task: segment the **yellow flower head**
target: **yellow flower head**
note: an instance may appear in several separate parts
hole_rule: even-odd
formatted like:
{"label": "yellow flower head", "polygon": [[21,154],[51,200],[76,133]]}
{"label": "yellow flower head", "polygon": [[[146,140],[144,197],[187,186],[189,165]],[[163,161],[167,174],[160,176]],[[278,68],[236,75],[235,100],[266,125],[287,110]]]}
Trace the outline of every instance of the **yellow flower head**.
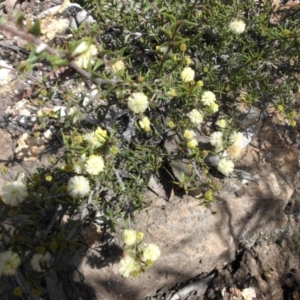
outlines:
{"label": "yellow flower head", "polygon": [[143,117],[139,122],[140,127],[146,131],[147,132],[149,132],[151,129],[150,125],[150,121],[148,117]]}
{"label": "yellow flower head", "polygon": [[183,53],[184,52],[187,50],[187,47],[185,43],[181,44],[180,45],[180,49]]}
{"label": "yellow flower head", "polygon": [[227,127],[227,120],[223,119],[219,119],[216,123],[217,126],[223,129]]}
{"label": "yellow flower head", "polygon": [[128,98],[128,105],[129,109],[135,113],[142,113],[148,108],[149,104],[147,96],[144,93],[138,92],[134,93]]}
{"label": "yellow flower head", "polygon": [[17,296],[22,296],[23,292],[23,291],[20,287],[16,287],[13,292],[14,295]]}
{"label": "yellow flower head", "polygon": [[189,148],[193,149],[197,147],[198,145],[198,143],[196,139],[193,139],[189,140],[187,145],[188,147]]}
{"label": "yellow flower head", "polygon": [[218,111],[219,109],[219,108],[218,104],[214,102],[215,103],[212,103],[209,107],[210,110],[214,113]]}
{"label": "yellow flower head", "polygon": [[112,65],[112,69],[114,73],[121,71],[123,71],[125,69],[125,65],[123,61],[120,61],[122,60],[116,62]]}
{"label": "yellow flower head", "polygon": [[193,139],[196,135],[192,130],[185,130],[184,133],[184,135],[183,135],[185,139],[189,140]]}
{"label": "yellow flower head", "polygon": [[177,94],[175,89],[171,89],[168,91],[168,95],[173,98],[174,96],[175,98]]}
{"label": "yellow flower head", "polygon": [[195,72],[192,68],[188,67],[185,67],[181,73],[181,78],[183,82],[190,82],[194,80]]}
{"label": "yellow flower head", "polygon": [[172,120],[168,120],[167,123],[168,127],[170,128],[174,128],[176,126],[174,122]]}
{"label": "yellow flower head", "polygon": [[101,143],[105,143],[105,142],[107,138],[107,132],[106,130],[99,127],[95,130],[94,134],[96,139]]}
{"label": "yellow flower head", "polygon": [[191,60],[190,56],[185,56],[184,58],[184,62],[186,65],[190,65],[192,62],[192,60]]}
{"label": "yellow flower head", "polygon": [[278,105],[277,108],[280,112],[284,110],[284,106],[282,105]]}
{"label": "yellow flower head", "polygon": [[204,85],[203,81],[202,80],[198,80],[200,81],[197,81],[197,86],[199,87],[203,87]]}
{"label": "yellow flower head", "polygon": [[136,238],[138,242],[142,241],[144,237],[144,233],[142,232],[137,232],[136,234]]}
{"label": "yellow flower head", "polygon": [[211,190],[207,190],[204,195],[205,200],[208,201],[212,201],[213,199],[213,191]]}

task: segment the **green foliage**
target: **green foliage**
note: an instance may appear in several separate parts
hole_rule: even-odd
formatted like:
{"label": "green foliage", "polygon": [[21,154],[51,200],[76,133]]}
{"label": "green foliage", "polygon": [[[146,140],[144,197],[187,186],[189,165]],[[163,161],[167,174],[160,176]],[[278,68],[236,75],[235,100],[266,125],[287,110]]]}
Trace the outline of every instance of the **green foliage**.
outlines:
{"label": "green foliage", "polygon": [[[191,181],[197,185],[201,173],[202,181],[196,186],[202,188],[203,203],[208,204],[214,200],[213,194],[221,188],[209,177],[210,167],[206,160],[209,155],[219,155],[233,146],[239,147],[238,141],[233,139],[234,134],[240,131],[240,107],[279,115],[283,124],[295,127],[300,66],[299,57],[300,27],[299,9],[280,12],[281,20],[276,25],[269,23],[273,12],[271,5],[249,1],[154,1],[89,0],[85,3],[97,22],[77,28],[65,47],[47,51],[42,47],[30,44],[31,55],[20,71],[32,70],[36,61],[47,60],[55,69],[69,64],[81,75],[78,80],[88,84],[93,97],[83,93],[77,96],[72,90],[62,92],[64,104],[67,108],[67,117],[60,112],[43,112],[39,117],[39,125],[41,129],[55,128],[64,145],[64,155],[51,161],[53,166],[48,169],[39,169],[25,179],[28,195],[18,207],[11,207],[3,202],[0,219],[22,215],[27,216],[25,224],[6,240],[3,233],[4,246],[12,248],[24,257],[28,248],[33,252],[41,248],[54,254],[65,255],[77,249],[83,241],[79,234],[79,223],[89,219],[95,221],[99,216],[112,233],[120,218],[127,218],[134,211],[147,205],[143,198],[150,176],[180,157],[190,161],[190,176],[183,173],[182,178],[172,179],[188,193]],[[43,78],[39,84],[41,106],[50,102],[53,94],[60,89],[59,84],[48,91]],[[164,142],[170,132],[177,136],[175,151],[167,151]],[[212,145],[206,148],[194,144],[194,131]],[[27,29],[35,35],[41,35],[38,21]],[[225,169],[216,168],[225,175],[232,173],[229,163]],[[97,79],[106,80],[104,85],[91,86]],[[16,22],[20,28],[24,18],[18,16]],[[212,136],[217,132],[221,138],[212,142]],[[129,106],[130,98],[135,104],[136,112]],[[199,113],[198,118],[190,116],[193,109]],[[219,120],[226,120],[226,126],[217,125]],[[37,276],[32,279],[33,283],[39,280]],[[68,222],[63,223],[63,217],[67,217]],[[136,250],[138,259],[142,252]],[[79,181],[69,184],[73,178]],[[237,21],[241,24],[230,24]]]}

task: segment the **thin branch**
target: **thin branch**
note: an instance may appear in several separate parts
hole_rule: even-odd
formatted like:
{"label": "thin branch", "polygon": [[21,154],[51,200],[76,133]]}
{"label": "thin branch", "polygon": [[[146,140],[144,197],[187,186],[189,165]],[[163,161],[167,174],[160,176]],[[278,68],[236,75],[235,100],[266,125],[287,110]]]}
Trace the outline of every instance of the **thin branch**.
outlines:
{"label": "thin branch", "polygon": [[[64,54],[63,53],[56,50],[44,43],[38,38],[35,36],[25,31],[24,29],[13,26],[10,24],[0,24],[0,29],[6,31],[27,41],[33,44],[38,47],[38,46],[42,46],[44,51],[45,51],[51,55],[56,56],[60,56],[58,57],[64,58]],[[114,85],[118,83],[119,82],[117,79],[109,80],[97,78],[93,78],[92,74],[89,73],[78,66],[75,62],[71,61],[70,60],[69,65],[69,66],[79,74],[95,83],[95,84],[100,85]]]}

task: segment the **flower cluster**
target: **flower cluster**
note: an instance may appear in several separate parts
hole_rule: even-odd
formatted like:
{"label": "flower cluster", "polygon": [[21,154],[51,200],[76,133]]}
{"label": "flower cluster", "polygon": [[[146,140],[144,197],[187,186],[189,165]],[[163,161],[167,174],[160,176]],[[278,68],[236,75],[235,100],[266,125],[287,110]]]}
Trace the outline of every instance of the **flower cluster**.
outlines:
{"label": "flower cluster", "polygon": [[210,141],[211,145],[215,147],[217,153],[218,152],[219,152],[223,150],[223,133],[219,131],[215,131],[217,132],[213,132],[210,137]]}
{"label": "flower cluster", "polygon": [[107,139],[107,132],[106,130],[99,127],[93,132],[89,133],[88,133],[83,136],[83,138],[84,140],[91,149],[95,149],[103,146],[105,143]]}
{"label": "flower cluster", "polygon": [[142,272],[146,270],[147,267],[152,266],[154,262],[159,258],[161,254],[160,250],[158,246],[152,243],[143,248],[140,247],[141,242],[143,241],[144,235],[142,232],[136,232],[135,230],[125,229],[122,235],[122,239],[125,245],[126,252],[124,257],[119,263],[119,271],[122,276],[127,277],[135,277],[139,276]]}
{"label": "flower cluster", "polygon": [[198,142],[195,138],[196,134],[191,130],[185,130],[184,135],[183,135],[186,140],[187,140],[187,144],[188,148],[193,149],[197,147],[198,146]]}
{"label": "flower cluster", "polygon": [[37,253],[33,255],[32,260],[31,258],[30,263],[34,271],[35,270],[37,272],[44,272],[50,265],[52,258],[51,254],[49,252],[45,252],[47,253],[41,254]]}

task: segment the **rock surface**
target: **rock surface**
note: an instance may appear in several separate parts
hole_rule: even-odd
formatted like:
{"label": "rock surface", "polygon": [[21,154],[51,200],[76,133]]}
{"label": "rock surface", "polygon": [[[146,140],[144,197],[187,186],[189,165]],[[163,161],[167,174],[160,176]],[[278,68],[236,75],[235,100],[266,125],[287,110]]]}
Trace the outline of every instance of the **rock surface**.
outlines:
{"label": "rock surface", "polygon": [[[169,202],[148,192],[148,197],[152,198],[153,204],[136,215],[133,227],[144,232],[146,242],[153,242],[160,246],[162,255],[156,263],[137,279],[123,279],[118,273],[117,263],[121,257],[111,253],[110,264],[100,269],[90,263],[101,259],[94,250],[84,258],[77,256],[74,261],[89,283],[95,290],[97,299],[143,299],[155,295],[157,290],[161,288],[171,289],[178,283],[184,283],[202,273],[218,270],[221,276],[229,265],[235,260],[241,248],[244,254],[240,261],[247,260],[247,271],[257,278],[259,288],[270,296],[273,292],[271,279],[265,283],[262,279],[260,271],[265,272],[265,268],[257,266],[257,258],[248,253],[264,242],[264,246],[256,248],[263,261],[268,265],[268,261],[272,261],[271,265],[277,265],[274,261],[275,257],[280,254],[281,248],[273,242],[287,238],[296,233],[294,227],[289,226],[290,219],[285,210],[290,199],[294,192],[294,179],[299,169],[297,152],[293,147],[282,140],[277,127],[267,120],[262,126],[260,133],[248,147],[236,167],[252,175],[245,186],[238,178],[218,179],[223,185],[222,189],[216,196],[215,201],[208,207],[199,204],[201,200],[185,195],[175,197]],[[283,295],[280,285],[277,279],[277,287],[278,300]],[[122,247],[120,233],[113,243]],[[245,274],[241,271],[241,278],[245,281]],[[295,262],[299,263],[299,259],[294,257]],[[229,283],[223,283],[223,289]],[[268,253],[274,257],[268,257]]]}

